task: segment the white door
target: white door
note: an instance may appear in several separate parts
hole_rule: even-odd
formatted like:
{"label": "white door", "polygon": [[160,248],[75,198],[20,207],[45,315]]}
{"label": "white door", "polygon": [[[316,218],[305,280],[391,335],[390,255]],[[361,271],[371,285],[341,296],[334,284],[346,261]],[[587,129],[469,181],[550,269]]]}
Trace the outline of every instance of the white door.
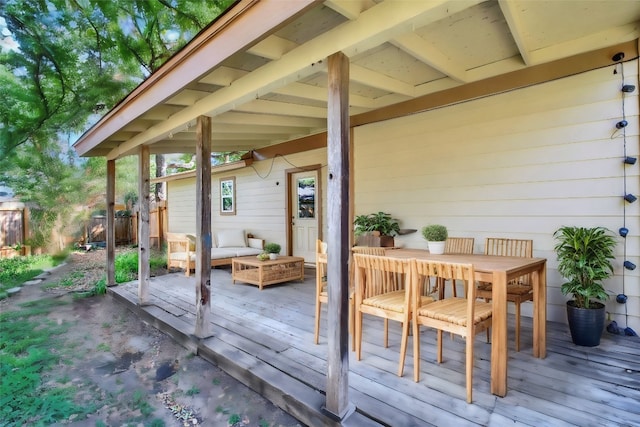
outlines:
{"label": "white door", "polygon": [[318,175],[316,170],[296,173],[291,175],[291,193],[292,219],[291,223],[292,231],[292,255],[302,257],[309,263],[315,263],[315,244],[318,234],[318,204],[317,195]]}

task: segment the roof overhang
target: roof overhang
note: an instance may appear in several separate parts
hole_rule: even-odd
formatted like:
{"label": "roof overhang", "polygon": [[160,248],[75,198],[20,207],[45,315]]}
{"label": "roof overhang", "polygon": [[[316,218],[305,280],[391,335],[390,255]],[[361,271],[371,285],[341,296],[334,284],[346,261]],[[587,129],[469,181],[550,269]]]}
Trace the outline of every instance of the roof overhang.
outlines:
{"label": "roof overhang", "polygon": [[339,51],[350,57],[349,96],[352,127],[505,91],[613,64],[612,55],[622,50],[626,60],[638,57],[640,3],[620,0],[527,1],[441,0],[437,1],[343,0],[314,1],[310,0],[242,1],[235,4],[130,94],[78,140],[74,146],[80,156],[104,156],[111,160],[136,153],[140,146],[147,145],[151,154],[195,152],[195,123],[198,116],[212,116],[212,151],[250,151],[268,153],[285,147],[290,151],[317,147],[327,129],[327,91],[326,58]]}

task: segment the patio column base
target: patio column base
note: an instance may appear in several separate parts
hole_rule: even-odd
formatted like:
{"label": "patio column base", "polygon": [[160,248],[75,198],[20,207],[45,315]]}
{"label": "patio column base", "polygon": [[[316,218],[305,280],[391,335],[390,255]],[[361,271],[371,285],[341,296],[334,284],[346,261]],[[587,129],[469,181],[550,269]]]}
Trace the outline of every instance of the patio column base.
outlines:
{"label": "patio column base", "polygon": [[320,410],[326,415],[333,420],[337,422],[341,422],[345,420],[354,413],[355,413],[356,407],[353,403],[349,402],[344,410],[341,414],[337,414],[328,409],[323,405]]}

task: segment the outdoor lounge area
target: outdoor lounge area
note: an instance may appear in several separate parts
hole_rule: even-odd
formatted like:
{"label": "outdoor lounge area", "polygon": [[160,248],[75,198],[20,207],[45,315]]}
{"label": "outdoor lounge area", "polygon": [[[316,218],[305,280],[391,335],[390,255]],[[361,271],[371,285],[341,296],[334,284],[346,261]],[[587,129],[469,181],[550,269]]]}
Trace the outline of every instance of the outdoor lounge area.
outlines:
{"label": "outdoor lounge area", "polygon": [[[349,400],[356,406],[356,413],[344,420],[342,425],[364,426],[371,425],[404,426],[455,425],[511,426],[515,425],[556,426],[637,425],[640,418],[640,338],[612,335],[605,332],[599,347],[579,347],[572,344],[567,324],[547,322],[546,359],[533,358],[533,331],[531,318],[522,317],[521,352],[514,352],[514,316],[508,315],[508,388],[506,397],[498,397],[490,393],[490,346],[481,333],[475,340],[474,399],[472,405],[465,402],[465,342],[459,337],[451,339],[446,333],[444,341],[444,363],[436,364],[436,333],[432,330],[421,327],[421,374],[419,383],[413,382],[413,347],[409,345],[403,378],[397,376],[401,329],[397,322],[389,322],[389,348],[383,348],[382,320],[364,315],[362,361],[356,361],[354,353],[349,351]],[[198,341],[194,336],[196,279],[177,273],[150,278],[150,305],[138,306],[138,281],[109,288],[110,295],[128,306],[141,317],[260,393],[307,425],[316,426],[332,425],[332,421],[322,412],[325,399],[327,359],[326,314],[322,317],[319,344],[314,345],[314,311],[315,271],[311,268],[305,268],[305,282],[294,281],[260,290],[256,286],[240,283],[232,284],[231,267],[213,269],[211,275],[211,317],[213,337]]]}

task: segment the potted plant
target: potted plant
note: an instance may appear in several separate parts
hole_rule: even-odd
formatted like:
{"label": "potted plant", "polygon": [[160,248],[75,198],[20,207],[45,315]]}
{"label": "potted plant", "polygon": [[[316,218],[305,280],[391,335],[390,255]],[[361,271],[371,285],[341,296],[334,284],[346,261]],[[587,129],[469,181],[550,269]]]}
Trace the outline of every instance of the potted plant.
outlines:
{"label": "potted plant", "polygon": [[357,244],[361,246],[375,246],[390,247],[394,246],[394,236],[399,233],[400,229],[398,221],[389,214],[382,212],[368,214],[356,216],[354,220],[354,232],[357,238]]}
{"label": "potted plant", "polygon": [[427,240],[429,252],[433,254],[444,254],[445,242],[448,236],[447,228],[443,225],[437,224],[432,224],[426,226],[422,228],[422,234],[425,240]]}
{"label": "potted plant", "polygon": [[272,259],[277,259],[277,255],[279,254],[281,250],[281,246],[279,244],[275,243],[268,243],[264,245],[264,251],[269,254],[269,258]]}
{"label": "potted plant", "polygon": [[613,267],[611,261],[614,257],[615,238],[612,232],[603,227],[594,227],[590,228],[570,226],[564,226],[555,231],[554,236],[557,242],[554,248],[558,261],[558,273],[567,280],[561,287],[561,292],[565,295],[570,295],[573,299],[566,302],[568,321],[574,344],[584,346],[595,346],[599,345],[605,321],[605,302],[608,296],[601,282],[613,275]]}

